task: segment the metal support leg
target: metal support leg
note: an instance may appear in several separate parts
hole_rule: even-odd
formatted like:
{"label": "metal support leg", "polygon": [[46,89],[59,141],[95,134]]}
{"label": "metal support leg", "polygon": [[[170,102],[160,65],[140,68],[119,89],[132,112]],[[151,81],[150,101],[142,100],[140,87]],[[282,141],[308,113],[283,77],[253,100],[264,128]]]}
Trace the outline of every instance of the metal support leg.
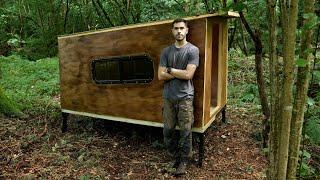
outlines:
{"label": "metal support leg", "polygon": [[222,122],[225,123],[226,123],[226,104],[222,109]]}
{"label": "metal support leg", "polygon": [[62,133],[65,133],[67,130],[68,126],[67,122],[68,116],[70,114],[63,112],[62,113],[62,128],[61,129]]}
{"label": "metal support leg", "polygon": [[201,167],[202,167],[204,156],[204,150],[206,149],[204,149],[205,133],[200,133],[198,134],[199,136],[199,162],[198,166]]}

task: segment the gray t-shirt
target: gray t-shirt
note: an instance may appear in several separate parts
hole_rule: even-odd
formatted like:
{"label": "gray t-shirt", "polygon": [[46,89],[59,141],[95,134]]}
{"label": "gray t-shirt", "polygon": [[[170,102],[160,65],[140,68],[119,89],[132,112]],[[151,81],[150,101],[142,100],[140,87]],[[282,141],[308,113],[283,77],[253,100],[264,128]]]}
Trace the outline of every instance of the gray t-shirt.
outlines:
{"label": "gray t-shirt", "polygon": [[[188,64],[193,64],[197,66],[198,68],[199,64],[199,49],[195,46],[189,42],[181,48],[177,48],[174,44],[165,48],[162,52],[161,54],[160,61],[160,66],[165,67],[171,67],[177,69],[185,70]],[[173,79],[165,82],[164,87],[163,93],[163,97],[167,99],[178,100],[191,98],[192,99],[194,95],[194,88],[192,80],[186,80],[175,78]]]}

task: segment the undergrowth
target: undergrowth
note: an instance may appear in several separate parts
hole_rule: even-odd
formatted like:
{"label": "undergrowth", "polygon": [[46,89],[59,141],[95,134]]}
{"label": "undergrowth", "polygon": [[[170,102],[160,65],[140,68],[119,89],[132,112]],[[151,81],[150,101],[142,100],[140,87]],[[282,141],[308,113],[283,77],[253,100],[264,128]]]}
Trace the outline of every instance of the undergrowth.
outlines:
{"label": "undergrowth", "polygon": [[46,58],[35,61],[30,61],[19,56],[15,55],[10,55],[12,56],[6,57],[0,56],[0,65],[1,69],[2,77],[0,84],[4,89],[7,96],[18,104],[19,108],[25,113],[31,115],[54,115],[57,108],[59,108],[58,93],[59,95],[59,77],[58,58]]}
{"label": "undergrowth", "polygon": [[[250,56],[246,57],[239,50],[235,49],[230,49],[229,53],[228,70],[228,103],[226,104],[231,104],[236,107],[251,107],[250,110],[261,113],[261,107],[259,98],[258,87],[256,81],[256,77],[254,60],[254,56]],[[267,68],[264,74],[266,80],[267,78]],[[268,60],[263,60],[266,61]],[[266,63],[268,62],[263,62]]]}
{"label": "undergrowth", "polygon": [[[232,104],[233,107],[240,107],[244,108],[251,107],[246,110],[251,111],[255,113],[262,113],[261,108],[259,97],[258,88],[256,81],[255,65],[254,56],[250,56],[246,57],[238,50],[234,49],[230,49],[229,53],[228,70],[228,104]],[[320,91],[316,89],[320,86],[315,85],[316,88],[310,88],[312,96],[308,98],[308,110],[306,110],[305,119],[305,124],[304,129],[306,136],[304,139],[308,147],[315,147],[320,150],[320,103]],[[307,178],[316,176],[320,171],[320,164],[312,163],[312,162],[320,160],[319,156],[317,151],[312,152],[308,152],[307,149],[302,149],[304,153],[300,155],[302,160],[302,163],[298,170],[299,174],[298,176],[302,178]],[[266,82],[266,93],[268,93],[270,87],[268,69],[269,65],[268,59],[264,57],[263,61],[264,73],[264,78]],[[320,79],[318,76],[314,76],[313,85],[316,84],[320,84]],[[318,172],[315,171],[316,167],[318,168]],[[309,154],[311,156],[305,156],[305,154]]]}

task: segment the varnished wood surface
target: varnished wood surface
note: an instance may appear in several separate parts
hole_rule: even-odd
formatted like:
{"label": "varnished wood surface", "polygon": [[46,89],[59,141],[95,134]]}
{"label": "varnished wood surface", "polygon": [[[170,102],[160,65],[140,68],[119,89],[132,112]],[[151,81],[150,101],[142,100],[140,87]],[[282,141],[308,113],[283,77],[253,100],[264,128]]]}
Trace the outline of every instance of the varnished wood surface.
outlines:
{"label": "varnished wood surface", "polygon": [[221,55],[222,63],[219,67],[221,70],[221,78],[219,82],[221,82],[222,83],[218,86],[221,88],[221,96],[220,105],[223,106],[226,104],[227,100],[227,84],[228,66],[228,29],[228,25],[226,20],[222,20],[221,27],[222,37],[222,41],[220,42],[222,47],[222,51]]}
{"label": "varnished wood surface", "polygon": [[206,54],[204,70],[204,89],[203,108],[203,123],[202,127],[207,122],[206,120],[210,118],[210,109],[211,95],[210,91],[211,87],[211,78],[212,68],[211,70],[212,62],[212,33],[213,31],[212,26],[213,24],[211,20],[207,18],[207,22],[206,29],[207,29],[206,34]]}
{"label": "varnished wood surface", "polygon": [[206,125],[213,117],[210,112],[211,108],[217,106],[218,95],[217,91],[218,87],[218,77],[219,71],[218,67],[219,61],[218,55],[222,52],[219,52],[219,24],[212,19],[210,19],[212,31],[212,35],[210,36],[211,42],[210,40],[212,49],[210,49],[212,56],[212,61],[210,64],[209,68],[211,69],[210,73],[207,74],[208,80],[210,76],[210,81],[208,82],[210,85],[206,92],[207,93],[210,100],[206,105],[204,108],[206,112],[207,116],[205,116],[204,121]]}
{"label": "varnished wood surface", "polygon": [[[158,23],[149,23],[135,26],[115,28],[96,32],[82,33],[74,35],[59,37],[58,41],[59,45],[61,93],[61,108],[71,112],[77,112],[105,117],[115,117],[115,119],[132,119],[134,120],[130,123],[140,121],[136,124],[145,124],[162,123],[162,98],[163,82],[158,81],[157,74],[160,56],[162,49],[174,42],[171,32],[171,21],[165,21]],[[225,18],[217,17],[197,17],[189,21],[190,28],[189,30],[188,41],[197,46],[200,51],[200,63],[193,80],[195,88],[195,122],[194,127],[202,130],[210,126],[216,115],[226,103],[227,93],[226,94],[227,78],[227,22]],[[141,54],[148,53],[154,64],[154,79],[148,84],[110,85],[99,85],[92,81],[90,64],[93,59]],[[215,112],[210,112],[213,108]]]}
{"label": "varnished wood surface", "polygon": [[[213,107],[218,107],[219,111],[226,105],[227,97],[227,67],[228,49],[227,44],[228,46],[227,22],[225,19],[221,18],[212,18],[214,22],[217,22],[214,32],[213,38],[218,39],[220,40],[212,42],[219,42],[215,45],[213,45],[213,51],[219,52],[213,57],[213,65],[212,69],[216,69],[217,70],[213,70],[212,77],[212,81],[211,83],[213,87],[212,92],[212,94],[216,94],[216,98],[215,100],[215,95],[212,95],[213,101]],[[209,119],[215,118],[215,115],[211,115]],[[206,122],[210,122],[211,121],[207,119],[203,120]],[[216,34],[215,31],[219,31]]]}
{"label": "varnished wood surface", "polygon": [[212,68],[211,79],[211,106],[215,107],[216,105],[217,107],[217,100],[218,96],[217,92],[218,86],[218,74],[219,70],[218,67],[219,63],[219,59],[218,57],[220,52],[219,51],[219,24],[213,24],[213,28],[212,43],[212,63],[211,70]]}
{"label": "varnished wood surface", "polygon": [[[94,114],[145,120],[153,122],[162,122],[162,98],[163,82],[158,81],[157,74],[160,56],[162,49],[174,42],[171,32],[171,22],[162,24],[158,24],[133,28],[116,30],[75,36],[66,36],[58,39],[59,45],[60,71],[61,91],[61,107],[67,110],[90,113]],[[112,85],[97,85],[92,81],[90,64],[93,59],[104,57],[109,57],[125,55],[139,54],[144,53],[149,54],[154,64],[154,79],[150,84]],[[204,68],[205,46],[205,18],[190,21],[190,27],[188,41],[200,48],[200,64],[194,77],[195,95],[195,127],[199,127],[202,125],[203,105]]]}

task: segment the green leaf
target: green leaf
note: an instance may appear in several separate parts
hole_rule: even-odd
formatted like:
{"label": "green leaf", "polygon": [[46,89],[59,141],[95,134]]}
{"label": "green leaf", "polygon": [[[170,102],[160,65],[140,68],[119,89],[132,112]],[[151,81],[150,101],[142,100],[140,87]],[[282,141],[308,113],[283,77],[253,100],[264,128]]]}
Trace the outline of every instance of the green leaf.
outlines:
{"label": "green leaf", "polygon": [[313,106],[315,103],[315,102],[312,98],[308,97],[307,102],[307,103],[309,106]]}
{"label": "green leaf", "polygon": [[247,6],[243,3],[241,2],[237,2],[239,3],[233,4],[233,10],[240,12],[244,10],[243,9]]}
{"label": "green leaf", "polygon": [[296,65],[299,67],[306,67],[306,66],[308,63],[308,61],[304,59],[300,58],[297,60],[296,61]]}
{"label": "green leaf", "polygon": [[313,13],[305,13],[304,15],[303,13],[303,18],[306,19],[311,19],[316,18],[316,15]]}
{"label": "green leaf", "polygon": [[308,22],[303,25],[302,29],[305,30],[309,30],[315,28],[316,26],[320,24],[320,22],[319,18],[312,17]]}
{"label": "green leaf", "polygon": [[309,152],[305,151],[303,151],[303,157],[308,158],[306,159],[310,159],[311,158],[311,154]]}
{"label": "green leaf", "polygon": [[312,73],[316,76],[316,77],[320,79],[320,71],[317,70]]}
{"label": "green leaf", "polygon": [[302,28],[304,30],[310,30],[317,26],[319,23],[320,22],[308,22],[310,23],[306,23]]}
{"label": "green leaf", "polygon": [[306,54],[310,54],[314,52],[314,49],[313,48],[309,48],[305,50],[304,53]]}
{"label": "green leaf", "polygon": [[232,6],[233,2],[233,0],[227,0],[227,6]]}

